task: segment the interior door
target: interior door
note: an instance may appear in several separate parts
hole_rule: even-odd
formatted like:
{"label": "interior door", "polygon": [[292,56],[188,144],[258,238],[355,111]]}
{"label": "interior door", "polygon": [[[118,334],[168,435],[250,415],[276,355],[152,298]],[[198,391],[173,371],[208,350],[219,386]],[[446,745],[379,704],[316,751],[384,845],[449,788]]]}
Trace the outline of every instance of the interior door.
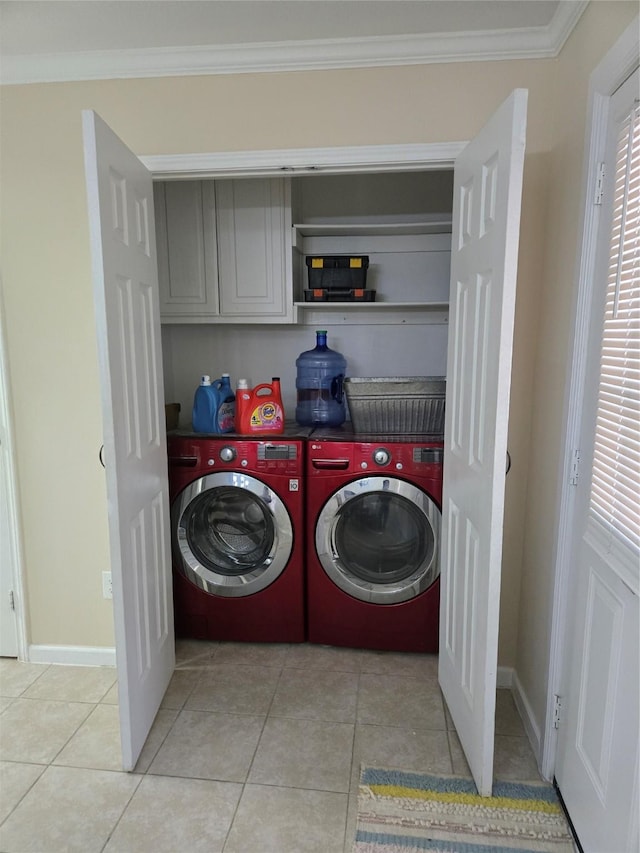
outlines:
{"label": "interior door", "polygon": [[585,853],[607,850],[638,851],[639,658],[640,452],[637,417],[640,410],[640,275],[638,255],[640,247],[640,108],[636,99],[640,78],[637,70],[612,97],[605,160],[604,202],[600,217],[583,399],[580,452],[581,464],[576,486],[569,612],[571,621],[564,664],[564,685],[555,776]]}
{"label": "interior door", "polygon": [[103,433],[108,502],[110,545],[123,769],[132,770],[143,746],[171,676],[175,661],[166,444],[152,177],[136,157],[94,112],[82,111],[94,292],[103,412]]}
{"label": "interior door", "polygon": [[455,161],[452,254],[445,433],[441,583],[439,681],[480,795],[488,796],[492,793],[494,727],[505,472],[520,211],[526,125],[527,90],[515,90]]}

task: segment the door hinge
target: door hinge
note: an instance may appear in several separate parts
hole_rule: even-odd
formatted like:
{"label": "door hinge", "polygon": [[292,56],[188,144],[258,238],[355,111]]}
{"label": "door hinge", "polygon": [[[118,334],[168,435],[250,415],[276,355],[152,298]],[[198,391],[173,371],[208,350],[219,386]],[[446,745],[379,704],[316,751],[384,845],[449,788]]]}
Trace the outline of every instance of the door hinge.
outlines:
{"label": "door hinge", "polygon": [[574,449],[571,459],[569,478],[569,484],[575,486],[578,484],[579,472],[580,454],[580,450]]}
{"label": "door hinge", "polygon": [[15,601],[14,592],[10,590],[9,595],[9,606],[12,611],[15,611]]}
{"label": "door hinge", "polygon": [[598,163],[596,178],[594,201],[594,205],[602,205],[604,191],[605,169],[605,162]]}
{"label": "door hinge", "polygon": [[561,706],[562,704],[560,695],[554,694],[554,704],[553,721],[553,725],[554,729],[558,729],[560,724],[561,710]]}

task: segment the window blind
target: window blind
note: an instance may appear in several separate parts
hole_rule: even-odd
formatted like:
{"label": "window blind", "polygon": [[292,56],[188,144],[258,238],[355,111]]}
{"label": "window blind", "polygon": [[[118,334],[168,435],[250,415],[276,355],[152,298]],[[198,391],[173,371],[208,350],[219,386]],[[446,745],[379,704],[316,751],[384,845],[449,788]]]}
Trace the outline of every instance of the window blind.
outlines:
{"label": "window blind", "polygon": [[595,444],[590,500],[590,514],[612,544],[626,546],[636,555],[640,553],[640,108],[636,106],[621,127],[618,137],[616,159],[613,221],[611,234],[606,302],[602,339]]}

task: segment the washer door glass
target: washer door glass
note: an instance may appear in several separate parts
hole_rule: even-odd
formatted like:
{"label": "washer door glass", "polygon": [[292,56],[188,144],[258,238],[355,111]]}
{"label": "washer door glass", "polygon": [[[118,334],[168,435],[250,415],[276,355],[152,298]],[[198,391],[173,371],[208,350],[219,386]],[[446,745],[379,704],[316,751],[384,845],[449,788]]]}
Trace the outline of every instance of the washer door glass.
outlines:
{"label": "washer door glass", "polygon": [[290,518],[283,503],[271,489],[259,480],[239,473],[221,472],[204,477],[187,487],[178,497],[172,507],[172,525],[174,556],[177,567],[189,581],[209,593],[228,597],[250,595],[265,588],[277,578],[287,565],[293,545],[293,533]]}
{"label": "washer door glass", "polygon": [[348,484],[330,498],[320,514],[316,528],[316,546],[322,566],[336,585],[358,599],[382,604],[406,601],[420,594],[434,582],[439,573],[440,510],[427,494],[416,486],[393,478],[370,477]]}

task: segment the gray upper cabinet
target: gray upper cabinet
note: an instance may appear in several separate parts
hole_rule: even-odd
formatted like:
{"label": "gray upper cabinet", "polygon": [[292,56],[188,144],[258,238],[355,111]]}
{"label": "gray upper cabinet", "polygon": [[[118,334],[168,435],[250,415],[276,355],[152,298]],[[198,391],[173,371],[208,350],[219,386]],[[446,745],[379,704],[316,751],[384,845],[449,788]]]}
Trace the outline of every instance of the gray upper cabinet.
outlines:
{"label": "gray upper cabinet", "polygon": [[156,183],[154,189],[162,322],[188,323],[209,322],[268,323],[293,322],[293,305],[291,263],[291,231],[290,182],[288,178],[199,180]]}
{"label": "gray upper cabinet", "polygon": [[290,252],[287,244],[291,237],[287,179],[234,179],[216,182],[216,218],[217,224],[220,313],[226,317],[258,315],[263,322],[267,317],[277,318],[281,321],[291,309],[291,292],[284,285],[291,277],[286,268]]}
{"label": "gray upper cabinet", "polygon": [[154,183],[154,198],[161,318],[169,320],[210,319],[218,316],[218,270],[215,228],[215,190],[213,182],[189,181]]}

